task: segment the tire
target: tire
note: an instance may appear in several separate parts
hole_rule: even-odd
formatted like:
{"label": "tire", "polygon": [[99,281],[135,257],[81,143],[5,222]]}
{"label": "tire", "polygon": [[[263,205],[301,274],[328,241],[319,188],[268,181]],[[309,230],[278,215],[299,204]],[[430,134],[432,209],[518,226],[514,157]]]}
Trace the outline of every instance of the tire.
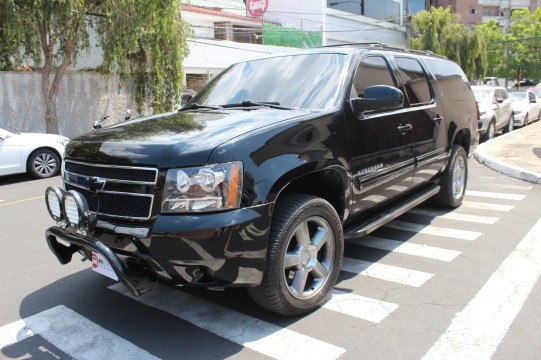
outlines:
{"label": "tire", "polygon": [[529,121],[528,117],[529,119],[528,112],[524,117],[523,123],[523,127],[527,126],[528,124],[529,126]]}
{"label": "tire", "polygon": [[506,127],[504,128],[503,133],[508,133],[513,131],[514,129],[513,116],[511,116],[508,123]]}
{"label": "tire", "polygon": [[273,312],[288,316],[299,315],[314,310],[323,304],[330,294],[336,282],[342,265],[344,246],[343,231],[339,217],[333,207],[325,200],[315,196],[302,194],[289,194],[276,203],[270,231],[267,255],[267,265],[262,282],[258,287],[248,288],[248,292],[254,301],[261,306]]}
{"label": "tire", "polygon": [[434,203],[442,207],[451,208],[456,208],[460,206],[464,198],[467,182],[468,171],[467,160],[467,156],[465,151],[460,145],[453,145],[450,158],[449,163],[442,175],[440,182],[441,189],[434,197]]}
{"label": "tire", "polygon": [[48,149],[38,149],[31,154],[28,159],[27,164],[27,172],[32,176],[36,178],[48,178],[54,176],[59,172],[60,168],[60,159],[58,155],[53,151]]}
{"label": "tire", "polygon": [[495,123],[494,119],[492,120],[491,120],[488,126],[486,134],[484,136],[484,141],[488,141],[494,139],[495,137],[496,130],[495,127]]}

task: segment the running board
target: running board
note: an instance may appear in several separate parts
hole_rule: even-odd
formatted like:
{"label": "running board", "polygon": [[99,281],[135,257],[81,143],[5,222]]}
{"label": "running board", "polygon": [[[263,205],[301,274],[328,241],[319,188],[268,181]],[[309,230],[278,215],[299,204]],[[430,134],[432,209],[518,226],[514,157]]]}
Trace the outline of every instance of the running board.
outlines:
{"label": "running board", "polygon": [[362,237],[372,232],[378,228],[407,212],[436,194],[440,191],[440,185],[435,185],[428,189],[405,201],[397,204],[388,210],[379,215],[376,219],[372,219],[355,226],[355,227],[348,229],[344,232],[344,239],[352,239]]}

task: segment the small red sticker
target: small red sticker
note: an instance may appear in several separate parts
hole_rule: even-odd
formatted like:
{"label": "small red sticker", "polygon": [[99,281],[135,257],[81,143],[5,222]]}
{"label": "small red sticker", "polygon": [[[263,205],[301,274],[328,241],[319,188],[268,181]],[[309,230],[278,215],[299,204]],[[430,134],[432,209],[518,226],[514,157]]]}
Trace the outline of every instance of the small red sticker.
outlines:
{"label": "small red sticker", "polygon": [[92,253],[92,266],[93,268],[97,268],[98,266],[98,255],[96,253]]}
{"label": "small red sticker", "polygon": [[256,17],[262,17],[265,13],[267,9],[269,4],[268,3],[269,0],[247,0],[246,4],[248,12],[251,16]]}

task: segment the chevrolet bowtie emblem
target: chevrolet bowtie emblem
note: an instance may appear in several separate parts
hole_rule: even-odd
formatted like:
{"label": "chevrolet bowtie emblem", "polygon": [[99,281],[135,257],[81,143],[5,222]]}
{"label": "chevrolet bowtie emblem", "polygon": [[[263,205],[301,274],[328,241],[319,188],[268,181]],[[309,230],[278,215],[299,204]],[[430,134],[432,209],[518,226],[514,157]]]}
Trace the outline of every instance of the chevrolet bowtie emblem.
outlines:
{"label": "chevrolet bowtie emblem", "polygon": [[88,183],[88,187],[91,191],[98,192],[103,191],[103,189],[105,185],[107,180],[102,178],[96,177],[91,177],[87,179]]}

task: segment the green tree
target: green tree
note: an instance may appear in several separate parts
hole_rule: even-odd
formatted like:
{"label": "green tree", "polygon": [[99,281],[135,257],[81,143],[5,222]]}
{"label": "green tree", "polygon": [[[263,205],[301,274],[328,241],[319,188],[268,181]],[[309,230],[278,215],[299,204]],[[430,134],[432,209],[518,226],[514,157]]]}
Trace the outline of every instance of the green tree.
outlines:
{"label": "green tree", "polygon": [[[163,1],[147,0],[3,0],[5,23],[2,28],[5,43],[11,46],[7,55],[2,54],[5,62],[9,62],[9,56],[14,57],[20,62],[30,58],[41,67],[42,77],[42,91],[46,106],[46,128],[48,133],[58,133],[58,122],[56,108],[58,93],[63,76],[70,65],[83,53],[89,49],[91,34],[94,33],[103,52],[103,63],[100,68],[103,73],[117,73],[122,81],[133,79],[135,86],[135,98],[139,113],[146,103],[152,103],[153,107],[159,111],[170,109],[179,101],[183,78],[182,63],[188,52],[186,37],[190,34],[180,16],[180,0]],[[5,70],[10,65],[0,60],[0,64]]]}
{"label": "green tree", "polygon": [[488,21],[476,27],[476,31],[483,37],[487,45],[487,75],[502,78],[508,77],[508,71],[507,66],[504,60],[506,49],[506,37],[502,29],[493,18]]}
{"label": "green tree", "polygon": [[420,50],[429,50],[437,54],[443,55],[459,64],[465,72],[469,78],[475,78],[483,76],[487,65],[486,54],[486,45],[483,38],[475,31],[467,27],[460,23],[460,15],[451,12],[451,8],[432,7],[427,11],[422,11],[412,18],[411,27],[411,39],[410,48]]}
{"label": "green tree", "polygon": [[508,66],[508,71],[509,77],[516,77],[517,69],[521,68],[521,79],[533,79],[537,80],[541,79],[541,8],[538,8],[534,13],[530,13],[529,9],[515,10],[512,14],[511,21],[510,32],[506,37],[509,56],[504,59]]}

